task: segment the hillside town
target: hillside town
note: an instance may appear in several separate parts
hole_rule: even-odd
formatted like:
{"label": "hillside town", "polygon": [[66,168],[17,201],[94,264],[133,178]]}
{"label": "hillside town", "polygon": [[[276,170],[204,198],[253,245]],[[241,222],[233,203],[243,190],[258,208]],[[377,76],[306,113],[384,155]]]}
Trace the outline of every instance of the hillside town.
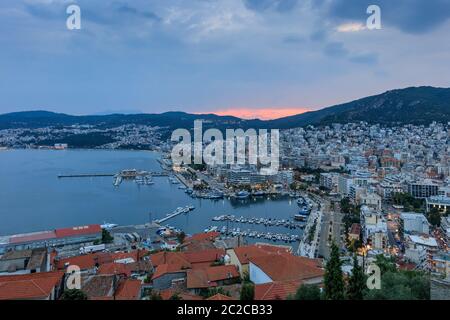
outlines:
{"label": "hillside town", "polygon": [[[424,126],[383,127],[362,122],[283,130],[281,134],[282,169],[272,174],[262,174],[257,166],[172,166],[168,157],[162,163],[185,187],[193,197],[229,197],[246,198],[269,194],[294,198],[299,206],[299,214],[294,217],[303,224],[298,243],[275,237],[216,228],[192,235],[151,221],[140,226],[92,225],[0,237],[0,299],[67,299],[118,300],[270,300],[300,299],[305,288],[317,288],[320,298],[332,299],[349,298],[403,298],[399,296],[383,296],[382,289],[365,291],[364,295],[334,294],[329,292],[331,268],[337,268],[343,279],[337,279],[350,288],[358,271],[368,276],[372,264],[383,265],[380,283],[408,275],[410,281],[422,281],[428,293],[406,296],[411,299],[450,299],[450,142],[450,126],[438,123]],[[2,130],[0,134],[0,144],[9,147],[22,146],[31,136],[19,130]],[[157,140],[151,129],[129,127],[119,130],[128,137],[119,141],[135,141],[136,135],[144,133]],[[80,288],[71,289],[70,281],[75,275],[80,277]],[[279,223],[275,222],[239,218],[241,223]],[[109,148],[120,147],[118,142],[103,145]],[[170,142],[157,141],[159,145],[169,148]],[[218,219],[239,219],[235,217],[218,217]],[[391,273],[389,280],[382,273]],[[49,136],[56,133],[48,129]],[[249,242],[250,236],[257,240]]]}

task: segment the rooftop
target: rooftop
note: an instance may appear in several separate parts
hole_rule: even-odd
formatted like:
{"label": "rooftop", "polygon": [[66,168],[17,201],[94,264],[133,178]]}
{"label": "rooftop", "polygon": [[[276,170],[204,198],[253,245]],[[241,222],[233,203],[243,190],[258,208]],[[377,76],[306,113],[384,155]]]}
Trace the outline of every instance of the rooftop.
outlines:
{"label": "rooftop", "polygon": [[324,271],[321,267],[321,261],[317,259],[311,259],[302,257],[294,256],[290,254],[271,254],[269,255],[250,258],[250,262],[256,265],[274,281],[301,280],[316,278],[324,276]]}
{"label": "rooftop", "polygon": [[0,300],[13,300],[36,299],[46,299],[51,295],[52,291],[62,280],[64,273],[62,272],[46,272],[44,273],[36,273],[24,275],[20,275],[4,276],[0,277]]}

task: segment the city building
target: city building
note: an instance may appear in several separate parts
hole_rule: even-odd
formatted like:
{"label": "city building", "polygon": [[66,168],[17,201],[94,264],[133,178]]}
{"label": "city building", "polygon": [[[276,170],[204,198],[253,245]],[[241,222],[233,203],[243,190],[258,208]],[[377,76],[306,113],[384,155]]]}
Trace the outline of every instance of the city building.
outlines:
{"label": "city building", "polygon": [[441,213],[449,213],[450,211],[450,197],[442,196],[433,196],[428,198],[427,197],[426,202],[427,212],[434,208],[438,209]]}
{"label": "city building", "polygon": [[428,179],[412,182],[408,184],[408,193],[414,197],[416,198],[423,199],[438,195],[438,191],[440,186],[433,181],[432,181]]}
{"label": "city building", "polygon": [[404,233],[412,233],[417,232],[415,233],[429,234],[430,226],[428,221],[424,215],[419,213],[403,213],[399,216],[401,217],[402,224],[402,229]]}

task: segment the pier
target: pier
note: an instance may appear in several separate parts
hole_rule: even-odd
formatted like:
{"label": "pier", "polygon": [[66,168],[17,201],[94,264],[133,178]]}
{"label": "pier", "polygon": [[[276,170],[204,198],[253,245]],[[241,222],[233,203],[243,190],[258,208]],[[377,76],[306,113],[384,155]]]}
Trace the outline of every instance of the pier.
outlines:
{"label": "pier", "polygon": [[82,178],[99,177],[113,177],[116,175],[114,174],[109,174],[105,173],[107,174],[75,174],[69,175],[71,174],[65,175],[58,175],[58,178]]}
{"label": "pier", "polygon": [[161,219],[156,220],[155,222],[159,224],[161,224],[173,218],[182,214],[186,214],[195,209],[193,206],[187,206],[183,208],[180,208],[182,207],[176,209],[173,213],[169,214],[165,217]]}
{"label": "pier", "polygon": [[148,172],[144,171],[142,172],[137,172],[132,174],[126,173],[122,173],[124,172],[113,174],[115,173],[103,173],[81,174],[63,174],[56,176],[59,178],[83,178],[104,177],[114,177],[119,176],[122,178],[128,178],[132,179],[133,178],[145,176],[160,177],[168,176],[168,173],[164,172]]}

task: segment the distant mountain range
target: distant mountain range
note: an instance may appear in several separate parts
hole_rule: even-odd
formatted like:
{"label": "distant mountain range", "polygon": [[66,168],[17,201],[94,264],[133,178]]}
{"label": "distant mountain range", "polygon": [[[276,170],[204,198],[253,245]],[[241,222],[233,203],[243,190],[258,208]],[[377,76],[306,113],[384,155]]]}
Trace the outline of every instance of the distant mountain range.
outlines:
{"label": "distant mountain range", "polygon": [[422,87],[412,87],[391,91],[319,110],[273,120],[246,120],[231,116],[220,116],[212,114],[190,114],[182,112],[170,112],[159,114],[139,114],[127,115],[121,114],[82,116],[78,116],[42,111],[31,111],[11,113],[0,115],[0,129],[13,128],[35,128],[49,126],[64,126],[78,124],[86,124],[95,125],[107,128],[125,124],[141,124],[173,128],[192,128],[194,120],[203,119],[207,123],[204,127],[229,128],[276,128],[283,129],[299,127],[310,125],[327,125],[333,123],[343,123],[363,121],[387,125],[404,124],[428,124],[434,121],[443,122],[450,122],[450,88]]}

